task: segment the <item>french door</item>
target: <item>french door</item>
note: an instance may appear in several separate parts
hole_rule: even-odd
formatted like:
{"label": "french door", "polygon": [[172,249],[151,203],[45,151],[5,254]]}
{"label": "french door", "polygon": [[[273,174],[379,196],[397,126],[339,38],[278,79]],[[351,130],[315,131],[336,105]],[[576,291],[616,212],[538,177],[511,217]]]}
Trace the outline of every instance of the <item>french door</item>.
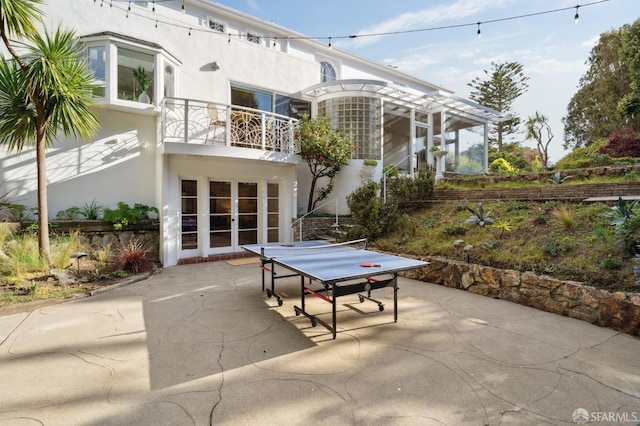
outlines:
{"label": "french door", "polygon": [[258,243],[258,182],[218,181],[209,181],[209,223],[208,254],[223,253],[239,250],[241,245],[250,244]]}
{"label": "french door", "polygon": [[196,180],[181,180],[181,217],[180,226],[181,256],[186,257],[205,256],[240,251],[242,245],[278,241],[280,228],[279,195],[280,187],[278,183],[267,183],[262,185],[256,181],[224,180],[211,179],[204,182]]}

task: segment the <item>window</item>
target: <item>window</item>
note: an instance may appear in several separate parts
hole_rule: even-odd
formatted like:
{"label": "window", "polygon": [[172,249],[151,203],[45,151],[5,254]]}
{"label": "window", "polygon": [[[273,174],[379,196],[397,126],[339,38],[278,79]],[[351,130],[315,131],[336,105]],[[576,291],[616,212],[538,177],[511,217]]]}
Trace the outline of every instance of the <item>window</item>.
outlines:
{"label": "window", "polygon": [[[124,106],[140,110],[139,102],[158,105],[163,97],[178,97],[178,78],[179,62],[155,43],[138,40],[134,43],[125,37],[111,32],[105,32],[99,34],[83,37],[82,41],[86,47],[85,52],[89,69],[92,70],[96,87],[93,91],[100,104]],[[160,99],[153,99],[157,95]]]}
{"label": "window", "polygon": [[276,100],[275,113],[298,119],[301,119],[305,113],[311,116],[311,103],[309,102],[286,96],[276,94]]}
{"label": "window", "polygon": [[181,244],[182,250],[194,249],[198,249],[198,201],[197,180],[182,180],[181,185]]}
{"label": "window", "polygon": [[321,67],[321,82],[326,82],[335,81],[337,78],[335,68],[329,63],[325,61],[324,61],[320,63]]}
{"label": "window", "polygon": [[[117,60],[118,67],[117,76],[117,98],[125,100],[142,100],[144,96],[141,94],[146,93],[152,103],[154,72],[154,55],[137,51],[122,47],[118,47]],[[143,78],[146,74],[146,79]]]}
{"label": "window", "polygon": [[97,97],[106,97],[106,54],[104,44],[99,46],[89,46],[87,49],[87,54],[89,62],[89,68],[94,72],[94,82],[100,86],[93,89],[93,94]]}
{"label": "window", "polygon": [[271,93],[263,92],[255,90],[238,88],[231,88],[231,104],[266,111],[272,111],[273,105],[273,96]]}
{"label": "window", "polygon": [[242,106],[275,113],[298,119],[302,117],[304,113],[311,114],[311,103],[306,101],[284,95],[246,88],[231,87],[231,102],[233,105]]}
{"label": "window", "polygon": [[253,33],[247,32],[246,37],[247,40],[253,43],[260,44],[261,42],[261,36],[257,34]]}
{"label": "window", "polygon": [[267,227],[268,231],[267,242],[279,242],[279,185],[276,183],[267,183]]}
{"label": "window", "polygon": [[164,68],[164,97],[176,97],[176,71],[174,66],[167,63]]}
{"label": "window", "polygon": [[208,28],[216,32],[224,33],[225,31],[225,23],[215,18],[208,17]]}

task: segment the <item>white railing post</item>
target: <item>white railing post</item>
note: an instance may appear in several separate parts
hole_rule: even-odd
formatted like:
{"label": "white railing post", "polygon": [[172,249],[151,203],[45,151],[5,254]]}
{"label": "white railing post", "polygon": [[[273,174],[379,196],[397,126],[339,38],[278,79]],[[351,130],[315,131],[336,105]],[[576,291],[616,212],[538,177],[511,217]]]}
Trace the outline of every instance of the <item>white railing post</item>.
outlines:
{"label": "white railing post", "polygon": [[299,241],[303,241],[303,226],[302,221],[303,223],[303,218],[300,218],[299,221]]}
{"label": "white railing post", "polygon": [[189,127],[189,100],[185,98],[184,103],[184,142],[187,143],[189,142],[189,135],[188,131]]}

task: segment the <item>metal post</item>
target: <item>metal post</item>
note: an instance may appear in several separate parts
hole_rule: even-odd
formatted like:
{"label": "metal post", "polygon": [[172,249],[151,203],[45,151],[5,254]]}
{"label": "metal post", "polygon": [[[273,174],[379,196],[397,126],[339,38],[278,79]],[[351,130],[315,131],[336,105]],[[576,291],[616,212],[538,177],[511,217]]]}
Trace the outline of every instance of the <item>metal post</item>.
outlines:
{"label": "metal post", "polygon": [[187,143],[189,142],[189,135],[188,131],[189,127],[189,117],[188,119],[189,113],[189,100],[185,98],[184,103],[185,101],[184,110],[184,142]]}
{"label": "metal post", "polygon": [[304,219],[300,218],[299,223],[299,241],[303,241],[303,234],[302,236],[303,230],[303,223],[302,225],[303,220]]}

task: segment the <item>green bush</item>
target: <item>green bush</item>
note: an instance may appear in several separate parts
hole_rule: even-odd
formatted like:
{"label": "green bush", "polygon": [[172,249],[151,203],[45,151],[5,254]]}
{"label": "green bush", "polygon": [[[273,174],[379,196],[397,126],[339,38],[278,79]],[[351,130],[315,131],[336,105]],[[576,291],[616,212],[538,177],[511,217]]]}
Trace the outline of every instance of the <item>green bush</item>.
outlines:
{"label": "green bush", "polygon": [[388,191],[393,202],[400,204],[400,205],[415,202],[425,201],[429,199],[433,196],[434,184],[434,178],[431,172],[427,170],[420,170],[413,178],[409,177],[400,177],[393,179],[387,181]]}
{"label": "green bush", "polygon": [[493,161],[489,164],[489,169],[492,173],[501,174],[507,174],[514,173],[518,172],[518,169],[510,164],[506,159],[502,158],[498,158]]}
{"label": "green bush", "polygon": [[125,202],[118,202],[118,208],[114,210],[106,208],[104,210],[104,222],[113,223],[115,229],[121,229],[123,225],[135,224],[139,221],[149,218],[148,213],[152,212],[159,213],[157,208],[137,203],[132,208]]}
{"label": "green bush", "polygon": [[374,182],[370,182],[347,196],[347,203],[351,211],[353,227],[349,232],[349,238],[363,238],[374,239],[388,231],[397,219],[397,206],[393,203],[385,203],[378,197],[378,185]]}

